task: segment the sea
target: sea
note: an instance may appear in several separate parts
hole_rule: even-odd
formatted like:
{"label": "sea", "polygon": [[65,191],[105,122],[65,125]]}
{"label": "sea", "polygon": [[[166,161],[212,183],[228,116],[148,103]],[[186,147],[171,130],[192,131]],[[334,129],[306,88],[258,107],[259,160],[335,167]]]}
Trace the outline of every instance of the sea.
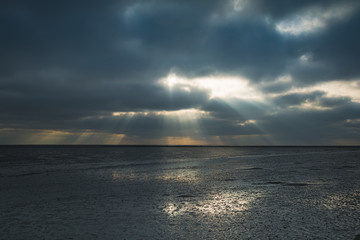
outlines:
{"label": "sea", "polygon": [[150,146],[36,146],[0,146],[0,239],[18,240],[31,239],[353,239],[360,234],[360,147],[264,147]]}

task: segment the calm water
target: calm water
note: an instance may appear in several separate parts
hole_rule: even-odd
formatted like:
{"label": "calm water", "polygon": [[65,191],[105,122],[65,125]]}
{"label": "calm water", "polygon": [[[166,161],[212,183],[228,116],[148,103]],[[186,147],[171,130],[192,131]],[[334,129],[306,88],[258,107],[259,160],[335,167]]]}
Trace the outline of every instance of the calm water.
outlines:
{"label": "calm water", "polygon": [[0,239],[195,239],[353,239],[360,231],[360,148],[311,147],[307,148],[274,147],[87,147],[0,147]]}

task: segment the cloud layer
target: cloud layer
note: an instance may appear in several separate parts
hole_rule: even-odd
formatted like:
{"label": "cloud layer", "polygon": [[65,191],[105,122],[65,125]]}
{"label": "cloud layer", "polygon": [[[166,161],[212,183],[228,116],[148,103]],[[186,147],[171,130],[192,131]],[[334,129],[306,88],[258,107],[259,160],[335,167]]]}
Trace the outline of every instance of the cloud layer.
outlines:
{"label": "cloud layer", "polygon": [[360,25],[360,6],[357,1],[337,1],[325,0],[292,2],[280,0],[270,2],[261,0],[251,1],[239,0],[217,1],[165,1],[161,0],[145,1],[46,1],[42,0],[26,1],[2,1],[0,13],[2,28],[0,64],[0,144],[40,143],[151,144],[226,144],[234,145],[293,144],[305,145],[312,144],[360,144],[360,67],[360,34],[357,30]]}

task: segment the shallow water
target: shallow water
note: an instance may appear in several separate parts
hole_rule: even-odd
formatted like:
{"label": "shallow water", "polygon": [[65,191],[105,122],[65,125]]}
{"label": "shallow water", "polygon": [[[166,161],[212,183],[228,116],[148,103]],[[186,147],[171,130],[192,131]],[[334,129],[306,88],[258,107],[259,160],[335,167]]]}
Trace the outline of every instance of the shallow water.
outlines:
{"label": "shallow water", "polygon": [[20,146],[16,147],[0,147],[0,239],[192,239],[353,239],[360,231],[360,148],[310,147],[168,147],[39,147]]}

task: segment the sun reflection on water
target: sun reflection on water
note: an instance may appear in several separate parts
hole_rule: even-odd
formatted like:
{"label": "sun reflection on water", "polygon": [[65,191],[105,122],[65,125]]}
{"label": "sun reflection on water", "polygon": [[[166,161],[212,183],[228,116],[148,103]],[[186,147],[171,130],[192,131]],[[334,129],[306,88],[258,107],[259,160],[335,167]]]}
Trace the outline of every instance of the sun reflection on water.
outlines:
{"label": "sun reflection on water", "polygon": [[162,210],[172,217],[184,214],[203,214],[211,216],[224,215],[235,215],[240,212],[247,210],[255,200],[261,196],[261,193],[251,193],[243,191],[232,191],[228,192],[224,192],[216,194],[212,194],[208,195],[204,198],[197,200],[198,198],[194,196],[190,196],[186,197],[183,201],[174,201],[166,203]]}
{"label": "sun reflection on water", "polygon": [[195,183],[199,181],[197,172],[194,170],[188,169],[184,170],[178,169],[180,170],[174,170],[170,172],[164,172],[155,176],[155,179],[158,180],[165,181],[180,182]]}
{"label": "sun reflection on water", "polygon": [[356,207],[359,202],[360,196],[360,191],[357,191],[350,194],[337,194],[331,195],[324,199],[322,203],[322,206],[329,210],[340,209],[340,208],[352,210],[356,211]]}
{"label": "sun reflection on water", "polygon": [[111,175],[110,176],[112,181],[124,181],[128,180],[147,181],[154,181],[174,182],[191,183],[196,184],[199,180],[197,172],[194,170],[189,169],[183,170],[185,169],[180,169],[178,170],[172,170],[171,172],[163,171],[159,173],[151,174],[144,173],[138,172],[122,172],[118,170],[115,170],[111,171]]}

